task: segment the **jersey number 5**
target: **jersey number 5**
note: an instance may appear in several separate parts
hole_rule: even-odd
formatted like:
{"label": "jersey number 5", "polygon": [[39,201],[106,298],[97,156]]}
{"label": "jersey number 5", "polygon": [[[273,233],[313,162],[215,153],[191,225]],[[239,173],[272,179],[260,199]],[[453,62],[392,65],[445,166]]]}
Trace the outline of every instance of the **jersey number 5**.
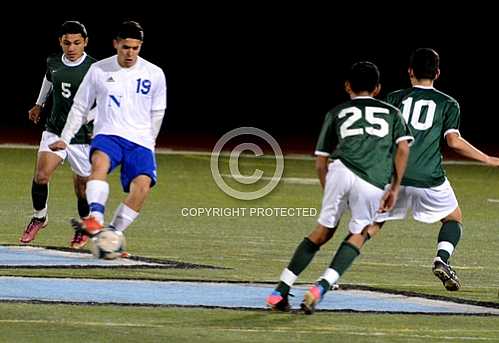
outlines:
{"label": "jersey number 5", "polygon": [[[436,103],[432,100],[417,100],[414,104],[413,108],[413,97],[409,97],[402,102],[403,108],[402,113],[403,117],[407,124],[410,124],[414,129],[422,131],[430,128],[433,124],[434,117],[436,108]],[[421,119],[422,113],[424,107],[427,107],[426,111],[426,115],[423,122]],[[412,109],[412,115],[410,114]]]}
{"label": "jersey number 5", "polygon": [[61,87],[62,91],[61,92],[62,96],[66,98],[70,98],[71,96],[71,92],[70,87],[71,89],[71,83],[61,82]]}
{"label": "jersey number 5", "polygon": [[342,138],[364,134],[364,132],[370,135],[381,137],[386,136],[389,132],[389,126],[385,119],[375,116],[376,113],[384,115],[390,114],[388,108],[373,107],[365,107],[365,119],[368,123],[374,125],[365,127],[351,128],[355,123],[361,119],[363,115],[362,110],[356,107],[350,107],[342,110],[338,115],[340,119],[348,115],[351,115],[340,125],[340,133]]}

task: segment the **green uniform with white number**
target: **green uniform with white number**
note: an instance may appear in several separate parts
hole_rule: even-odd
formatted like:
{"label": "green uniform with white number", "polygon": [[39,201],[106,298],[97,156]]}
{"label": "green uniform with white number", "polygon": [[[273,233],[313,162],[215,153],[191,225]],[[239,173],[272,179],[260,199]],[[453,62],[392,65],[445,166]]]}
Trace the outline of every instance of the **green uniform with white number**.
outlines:
{"label": "green uniform with white number", "polygon": [[393,169],[393,160],[396,143],[402,140],[411,140],[412,136],[401,115],[400,111],[395,107],[385,102],[369,97],[357,97],[334,108],[327,113],[316,147],[316,155],[329,155],[333,159],[340,159],[344,165],[361,178],[379,188],[384,189],[385,185],[390,183]]}
{"label": "green uniform with white number", "polygon": [[[60,136],[66,122],[68,114],[73,103],[73,98],[90,66],[97,60],[87,55],[82,63],[76,66],[69,66],[63,63],[61,53],[52,55],[47,58],[47,68],[46,77],[52,84],[52,98],[53,102],[51,112],[46,122],[46,130]],[[91,124],[84,124],[70,143],[73,144],[89,144],[93,128]]]}
{"label": "green uniform with white number", "polygon": [[411,147],[406,171],[401,185],[428,188],[437,186],[445,182],[445,173],[442,163],[441,145],[444,141],[444,134],[451,132],[459,132],[460,111],[459,104],[451,97],[433,88],[414,87],[390,93],[387,97],[387,101],[401,110],[404,118],[413,133],[415,140]]}

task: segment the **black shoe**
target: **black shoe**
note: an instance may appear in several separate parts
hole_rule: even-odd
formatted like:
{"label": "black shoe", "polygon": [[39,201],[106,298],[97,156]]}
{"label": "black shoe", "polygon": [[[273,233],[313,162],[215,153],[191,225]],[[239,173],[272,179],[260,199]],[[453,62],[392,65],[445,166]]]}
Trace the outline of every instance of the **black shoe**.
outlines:
{"label": "black shoe", "polygon": [[449,291],[456,291],[461,288],[461,284],[459,279],[457,276],[456,272],[452,269],[450,265],[444,262],[438,257],[433,260],[433,269],[432,267],[433,274],[441,280],[445,288]]}

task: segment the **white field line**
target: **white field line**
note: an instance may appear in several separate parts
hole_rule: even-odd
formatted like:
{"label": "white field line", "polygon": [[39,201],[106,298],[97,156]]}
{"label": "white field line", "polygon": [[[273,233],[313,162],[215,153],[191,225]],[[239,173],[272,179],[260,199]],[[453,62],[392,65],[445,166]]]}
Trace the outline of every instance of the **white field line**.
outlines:
{"label": "white field line", "polygon": [[[319,184],[319,180],[316,178],[309,178],[287,177],[283,177],[279,178],[271,177],[262,177],[259,179],[264,180],[275,180],[279,181],[286,183],[292,184],[313,185]],[[222,177],[231,178],[237,181],[240,180],[249,180],[253,178],[249,176],[239,175],[241,176],[235,176],[228,174],[221,174]]]}
{"label": "white field line", "polygon": [[[415,333],[414,334],[408,333],[406,328],[399,330],[388,330],[384,331],[374,330],[367,332],[350,331],[351,326],[346,330],[335,328],[330,328],[321,326],[320,328],[313,328],[309,330],[297,329],[294,327],[276,327],[259,329],[259,328],[250,329],[236,328],[216,328],[221,331],[238,332],[275,332],[289,334],[289,333],[298,334],[313,334],[321,333],[326,334],[337,333],[345,335],[358,336],[392,337],[407,338],[423,338],[453,341],[459,340],[466,341],[497,341],[497,338],[478,337],[474,336],[483,332],[480,330],[457,330],[456,334],[460,332],[467,333],[469,332],[470,336],[449,336],[448,333],[456,330],[438,330],[424,329],[425,332],[435,333],[435,335],[423,335]],[[440,332],[447,333],[447,335],[439,335]],[[489,332],[489,330],[484,330],[485,332]]]}
{"label": "white field line", "polygon": [[15,324],[19,323],[40,324],[62,325],[81,326],[92,326],[115,327],[123,327],[156,328],[161,328],[165,327],[161,325],[141,324],[129,323],[119,322],[115,323],[109,322],[91,322],[79,321],[57,320],[35,320],[13,319],[7,319],[3,320],[0,320],[0,323],[6,323]]}
{"label": "white field line", "polygon": [[499,203],[499,199],[487,199],[488,202],[495,203]]}
{"label": "white field line", "polygon": [[[179,150],[174,150],[166,148],[159,148],[155,150],[158,155],[187,155],[210,156],[211,158],[212,152],[210,151],[201,151]],[[21,149],[29,149],[31,150],[39,148],[37,145],[21,144],[8,144],[0,144],[0,148]],[[289,160],[313,160],[316,158],[311,153],[310,155],[304,154],[288,154],[283,157]],[[446,165],[476,165],[485,166],[483,163],[471,161],[458,161],[450,160],[442,162]],[[271,154],[259,156],[256,156],[252,154],[241,154],[246,158],[271,159],[275,159],[275,156]],[[223,150],[219,155],[223,157],[230,157],[230,151],[224,152]]]}

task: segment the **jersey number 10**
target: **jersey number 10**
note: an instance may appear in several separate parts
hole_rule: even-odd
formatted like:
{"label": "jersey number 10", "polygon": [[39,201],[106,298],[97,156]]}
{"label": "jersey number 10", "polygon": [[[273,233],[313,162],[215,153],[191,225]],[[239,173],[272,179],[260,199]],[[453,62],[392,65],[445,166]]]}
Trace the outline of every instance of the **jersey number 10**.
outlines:
{"label": "jersey number 10", "polygon": [[[436,103],[432,100],[417,100],[414,104],[413,108],[413,97],[409,97],[402,102],[403,107],[402,112],[403,117],[407,124],[410,124],[414,129],[422,131],[422,130],[426,130],[432,126],[434,118],[436,107]],[[422,109],[427,106],[426,115],[423,122],[421,121]],[[412,116],[411,113],[411,108],[412,110]]]}

